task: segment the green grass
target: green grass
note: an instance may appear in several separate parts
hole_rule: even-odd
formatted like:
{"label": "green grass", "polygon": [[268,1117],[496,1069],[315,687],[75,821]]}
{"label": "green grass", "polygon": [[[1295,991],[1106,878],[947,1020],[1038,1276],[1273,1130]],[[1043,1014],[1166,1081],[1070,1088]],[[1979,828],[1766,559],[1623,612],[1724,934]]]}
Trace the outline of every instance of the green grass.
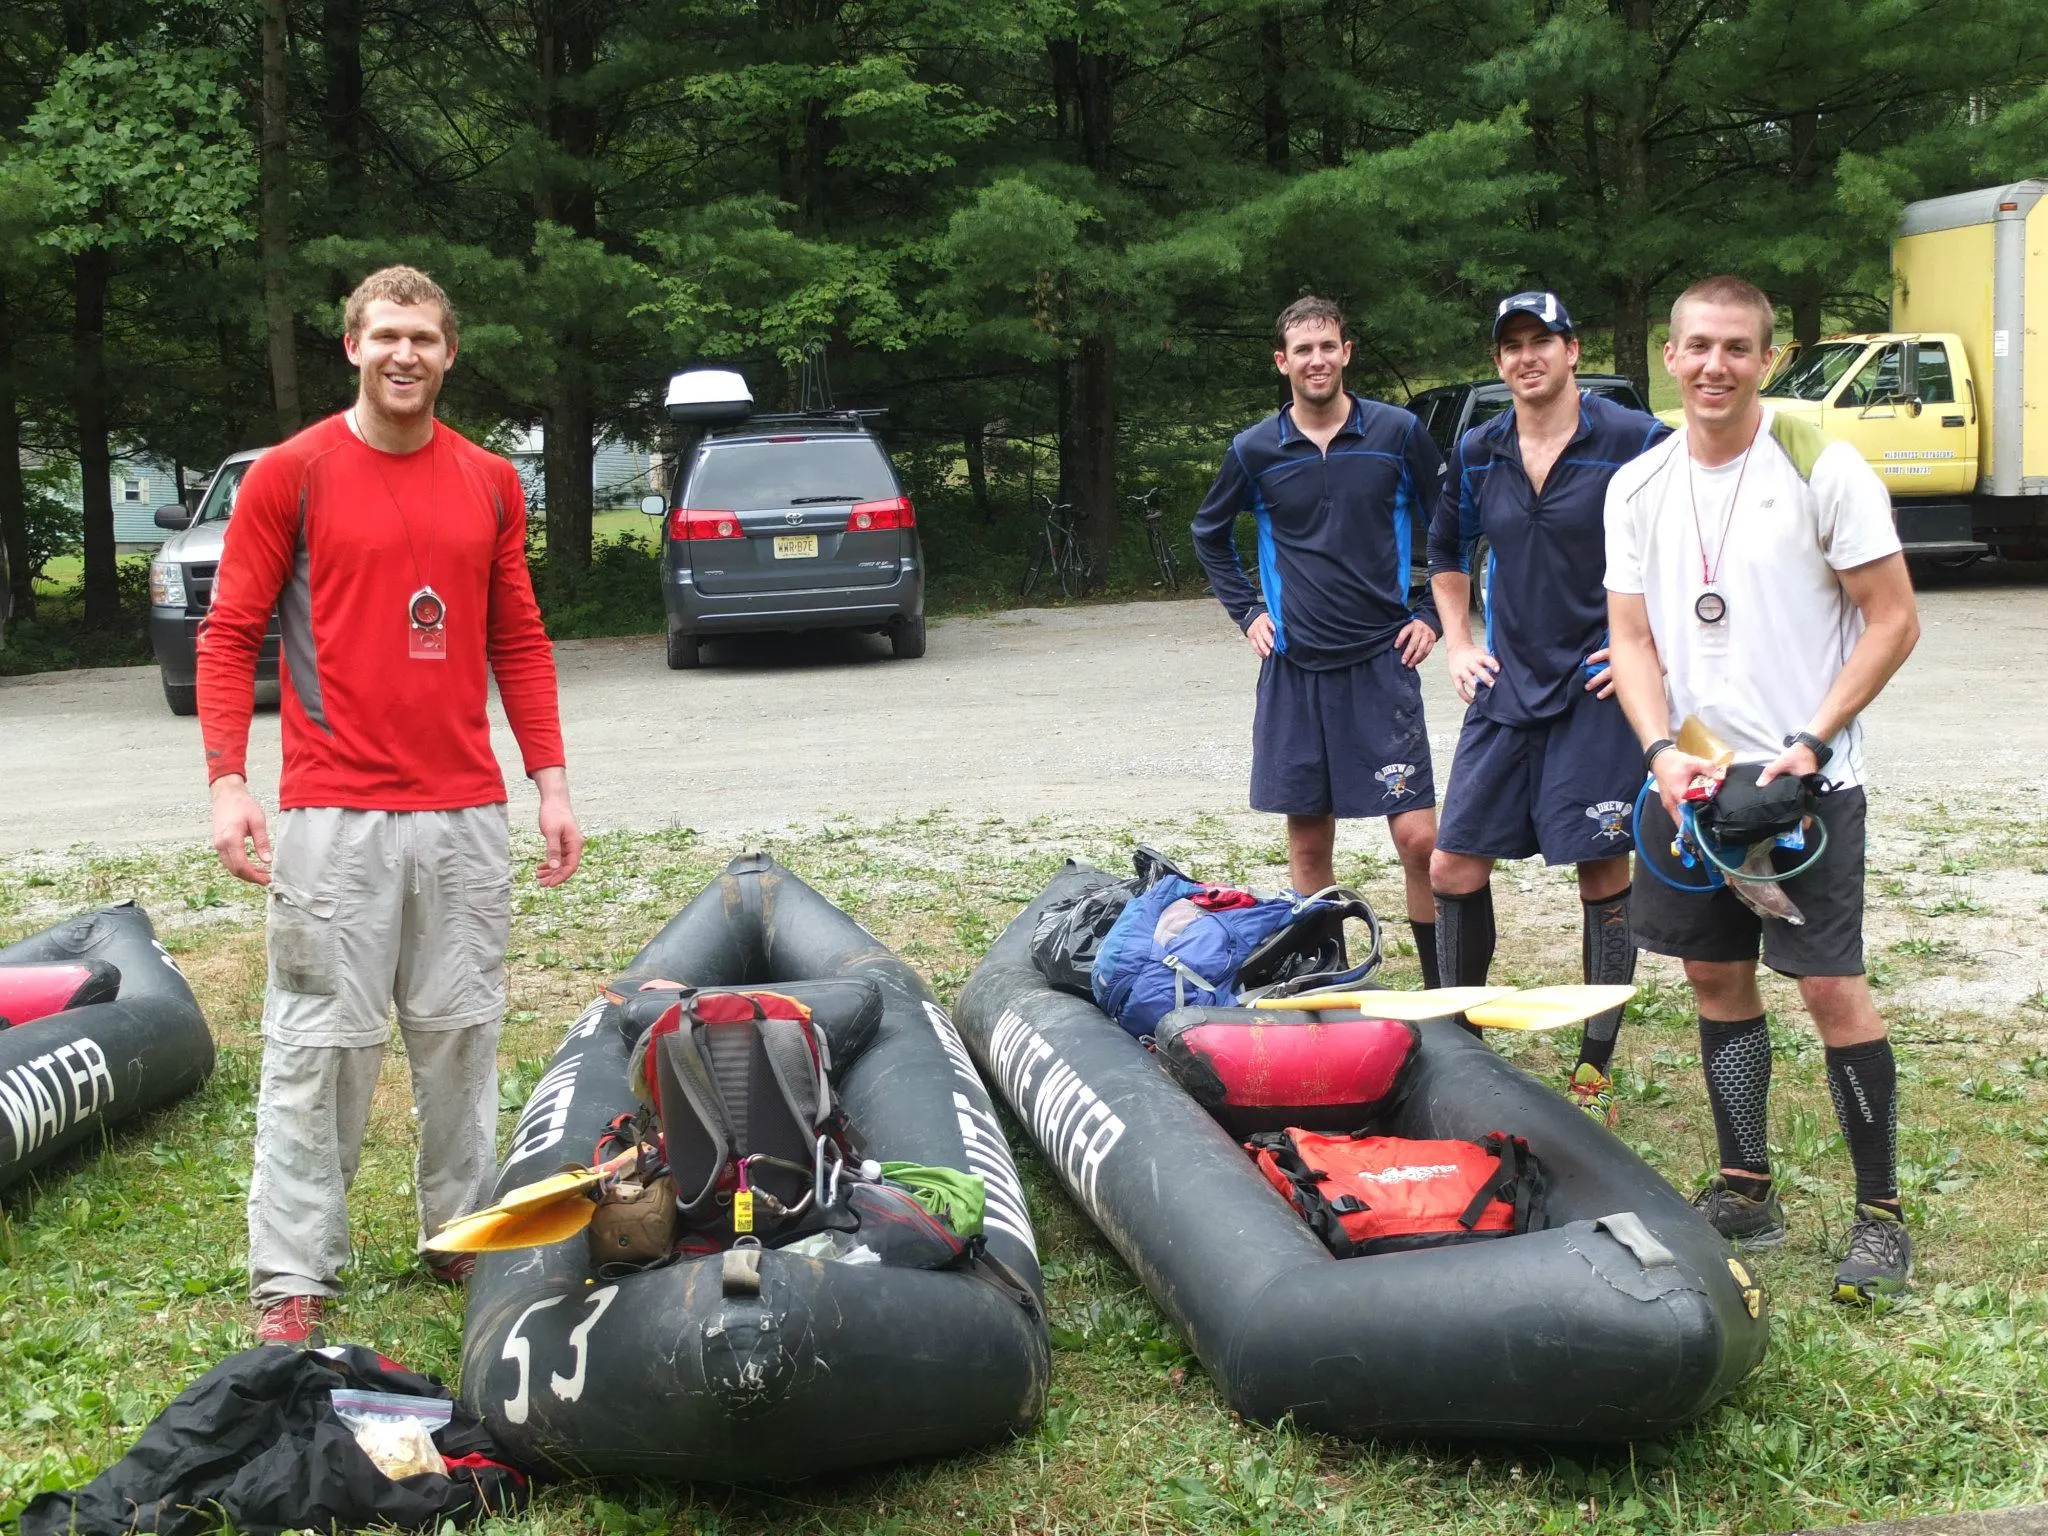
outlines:
{"label": "green grass", "polygon": [[[492,1536],[654,1536],[655,1532],[838,1533],[1751,1532],[2042,1499],[2048,1487],[2048,1244],[2035,1195],[2048,1164],[2048,1012],[1990,1018],[1893,1010],[1904,1082],[1903,1175],[1922,1260],[1916,1293],[1874,1313],[1825,1300],[1831,1252],[1848,1216],[1850,1181],[1814,1044],[1783,983],[1767,980],[1778,1075],[1772,1126],[1795,1235],[1760,1263],[1776,1308],[1770,1355],[1733,1398],[1686,1433],[1630,1446],[1553,1451],[1530,1445],[1356,1445],[1237,1421],[1144,1292],[1020,1140],[1016,1142],[1041,1236],[1056,1343],[1052,1401],[1032,1435],[973,1454],[765,1491],[558,1483]],[[243,1289],[243,1231],[263,970],[259,901],[196,849],[114,856],[84,850],[0,860],[0,940],[99,901],[140,896],[199,992],[222,1044],[220,1070],[200,1094],[0,1198],[0,1520],[38,1488],[80,1482],[117,1455],[184,1382],[251,1337]],[[1131,827],[936,815],[882,825],[837,824],[762,841],[923,971],[949,1005],[988,941],[1071,852],[1112,863],[1140,833],[1213,876],[1281,883],[1279,831],[1247,839],[1199,818]],[[503,1127],[577,1009],[734,851],[677,830],[596,838],[576,881],[552,894],[522,883],[514,922]],[[404,1063],[389,1058],[352,1207],[358,1257],[334,1333],[452,1378],[461,1340],[459,1299],[424,1280],[410,1259],[410,1147]],[[1683,1188],[1714,1161],[1689,995],[1654,963],[1621,1037],[1622,1132]],[[1979,912],[1925,917],[1908,899],[1877,902],[1871,940],[1903,985],[1948,973],[1946,942],[1971,951],[1980,924],[2028,920],[2048,884],[2023,874],[2034,853],[1993,847],[1989,827],[1971,847],[1985,871],[2018,881]],[[1565,880],[1525,865],[1498,878],[1503,975],[1528,981],[1577,979],[1576,901]],[[1522,1065],[1560,1083],[1576,1045],[1569,1032],[1507,1040]],[[1339,863],[1384,912],[1400,910],[1396,866],[1350,852]],[[1413,985],[1413,955],[1396,954],[1388,978]],[[1978,836],[1940,817],[1942,843]],[[1881,801],[1873,826],[1900,821]]]}

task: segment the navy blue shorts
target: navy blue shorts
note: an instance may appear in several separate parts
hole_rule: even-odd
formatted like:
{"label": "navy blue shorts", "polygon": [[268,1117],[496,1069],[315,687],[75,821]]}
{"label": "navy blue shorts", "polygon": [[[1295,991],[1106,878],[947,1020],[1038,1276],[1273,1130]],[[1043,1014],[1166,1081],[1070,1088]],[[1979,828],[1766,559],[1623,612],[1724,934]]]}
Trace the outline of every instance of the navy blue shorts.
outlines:
{"label": "navy blue shorts", "polygon": [[1435,806],[1433,778],[1418,670],[1404,665],[1395,649],[1351,666],[1325,671],[1303,669],[1276,651],[1264,660],[1258,685],[1254,723],[1250,802],[1254,810],[1301,816],[1384,817]]}
{"label": "navy blue shorts", "polygon": [[1624,856],[1632,851],[1632,805],[1645,777],[1640,748],[1617,700],[1582,692],[1564,715],[1535,725],[1502,725],[1468,710],[1453,762],[1436,844],[1444,851],[1492,859],[1522,859],[1540,853],[1548,864],[1580,863]]}

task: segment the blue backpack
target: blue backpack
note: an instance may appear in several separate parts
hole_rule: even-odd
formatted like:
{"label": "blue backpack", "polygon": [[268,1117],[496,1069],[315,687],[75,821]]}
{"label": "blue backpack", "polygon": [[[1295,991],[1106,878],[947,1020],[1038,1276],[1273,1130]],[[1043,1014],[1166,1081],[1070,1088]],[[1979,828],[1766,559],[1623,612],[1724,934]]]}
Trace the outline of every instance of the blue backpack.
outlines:
{"label": "blue backpack", "polygon": [[[1100,945],[1091,973],[1095,1003],[1135,1037],[1148,1038],[1165,1015],[1180,1006],[1237,1006],[1251,994],[1346,985],[1367,977],[1381,959],[1377,924],[1363,899],[1346,892],[1321,893],[1311,898],[1269,897],[1193,881],[1178,874],[1165,874],[1129,901]],[[1357,967],[1348,966],[1342,930],[1343,919],[1356,916],[1367,922],[1373,940],[1369,958]]]}

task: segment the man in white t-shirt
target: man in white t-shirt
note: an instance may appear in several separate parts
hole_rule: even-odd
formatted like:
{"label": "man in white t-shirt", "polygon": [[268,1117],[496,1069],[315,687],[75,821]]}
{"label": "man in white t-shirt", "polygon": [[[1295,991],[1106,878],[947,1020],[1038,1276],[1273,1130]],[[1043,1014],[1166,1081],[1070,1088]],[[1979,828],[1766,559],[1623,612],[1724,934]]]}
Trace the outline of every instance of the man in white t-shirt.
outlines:
{"label": "man in white t-shirt", "polygon": [[[1685,428],[1614,474],[1605,509],[1612,672],[1657,791],[1637,826],[1647,878],[1637,880],[1633,924],[1640,947],[1682,959],[1698,1005],[1702,1060],[1719,1143],[1721,1172],[1695,1202],[1723,1235],[1751,1247],[1775,1246],[1787,1233],[1783,1207],[1773,1188],[1766,1133],[1771,1050],[1757,978],[1757,958],[1795,980],[1825,1048],[1827,1079],[1856,1173],[1856,1216],[1836,1278],[1835,1296],[1852,1302],[1903,1289],[1913,1266],[1895,1181],[1896,1073],[1891,1047],[1864,973],[1862,950],[1865,806],[1860,716],[1913,649],[1920,627],[1885,488],[1852,447],[1762,405],[1758,389],[1772,353],[1773,306],[1757,287],[1726,275],[1695,283],[1675,303],[1663,361],[1680,388]],[[1733,748],[1737,763],[1764,764],[1760,783],[1793,774],[1823,788],[1816,813],[1827,840],[1811,864],[1781,885],[1805,921],[1760,916],[1727,888],[1680,890],[1671,882],[1700,883],[1702,865],[1687,871],[1668,855],[1684,793],[1714,768],[1669,739],[1693,715]],[[1810,830],[1807,850],[1773,852],[1779,871],[1798,868],[1819,838]]]}

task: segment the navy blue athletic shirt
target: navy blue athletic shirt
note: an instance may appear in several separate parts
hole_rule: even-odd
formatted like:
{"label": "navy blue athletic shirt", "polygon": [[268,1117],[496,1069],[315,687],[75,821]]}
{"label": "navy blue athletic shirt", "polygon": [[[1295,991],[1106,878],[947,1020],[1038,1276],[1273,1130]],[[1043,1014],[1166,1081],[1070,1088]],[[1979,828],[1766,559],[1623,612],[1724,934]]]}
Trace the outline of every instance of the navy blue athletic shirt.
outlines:
{"label": "navy blue athletic shirt", "polygon": [[[1192,524],[1195,547],[1220,602],[1242,630],[1262,611],[1272,614],[1276,651],[1307,670],[1333,670],[1369,659],[1392,646],[1400,630],[1417,617],[1442,630],[1427,590],[1418,608],[1409,606],[1410,573],[1419,529],[1438,493],[1444,471],[1442,457],[1412,412],[1351,394],[1352,415],[1324,452],[1293,425],[1291,404],[1238,435]],[[1256,524],[1259,586],[1255,591],[1241,567],[1234,533],[1239,513],[1250,512]]]}
{"label": "navy blue athletic shirt", "polygon": [[1486,581],[1486,649],[1501,663],[1494,685],[1477,690],[1474,707],[1482,717],[1507,726],[1533,724],[1564,714],[1584,686],[1583,663],[1607,638],[1604,513],[1607,484],[1617,468],[1669,434],[1670,429],[1654,418],[1598,396],[1582,393],[1579,428],[1554,464],[1539,495],[1534,491],[1521,461],[1514,408],[1466,432],[1454,451],[1428,538],[1428,572],[1469,571],[1472,549],[1482,533],[1491,544]]}

